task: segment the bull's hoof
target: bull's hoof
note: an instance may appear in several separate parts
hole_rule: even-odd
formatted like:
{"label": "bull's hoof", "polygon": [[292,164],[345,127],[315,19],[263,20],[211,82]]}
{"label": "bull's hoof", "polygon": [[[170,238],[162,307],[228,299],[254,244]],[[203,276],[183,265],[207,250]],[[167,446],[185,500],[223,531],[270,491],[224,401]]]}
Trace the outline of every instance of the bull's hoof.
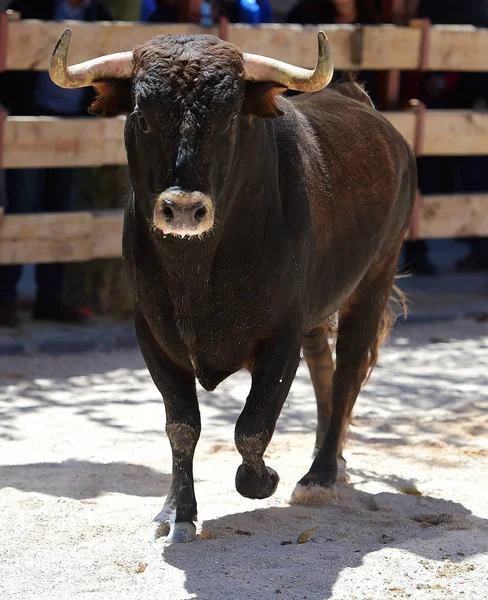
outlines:
{"label": "bull's hoof", "polygon": [[169,532],[164,542],[167,545],[178,543],[187,543],[192,541],[195,537],[196,533],[196,529],[195,525],[191,522],[180,522],[171,524]]}
{"label": "bull's hoof", "polygon": [[263,499],[272,496],[277,488],[279,480],[277,472],[270,468],[265,466],[262,471],[258,471],[245,464],[241,464],[238,469],[236,475],[235,484],[237,490],[242,496],[253,499]]}
{"label": "bull's hoof", "polygon": [[331,504],[337,504],[339,499],[336,490],[334,486],[323,486],[315,484],[307,486],[298,483],[295,488],[290,499],[289,503],[294,504],[310,506],[321,506]]}
{"label": "bull's hoof", "polygon": [[176,543],[186,543],[190,542],[195,538],[196,530],[194,523],[190,522],[184,522],[170,523],[169,521],[159,522],[154,522],[149,537],[151,541],[155,541],[161,538],[164,538],[164,545],[170,545]]}
{"label": "bull's hoof", "polygon": [[166,505],[154,519],[149,536],[150,541],[155,541],[161,538],[165,538],[163,543],[167,544],[191,542],[195,537],[196,533],[196,527],[192,521],[175,521],[176,515],[176,510],[170,505]]}

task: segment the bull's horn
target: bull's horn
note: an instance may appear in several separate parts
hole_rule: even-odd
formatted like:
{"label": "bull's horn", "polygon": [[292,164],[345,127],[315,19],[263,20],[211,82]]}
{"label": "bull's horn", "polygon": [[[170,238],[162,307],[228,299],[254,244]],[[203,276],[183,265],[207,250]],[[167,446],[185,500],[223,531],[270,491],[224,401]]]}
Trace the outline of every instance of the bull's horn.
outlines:
{"label": "bull's horn", "polygon": [[120,78],[130,78],[132,75],[132,52],[124,52],[107,55],[94,59],[69,67],[67,65],[67,61],[68,49],[71,36],[71,31],[68,27],[63,33],[58,41],[51,57],[49,73],[52,81],[62,88],[77,88],[90,86],[95,81],[103,79]]}
{"label": "bull's horn", "polygon": [[318,31],[318,57],[316,66],[314,70],[309,70],[267,57],[244,53],[244,79],[250,81],[265,81],[274,82],[295,91],[310,92],[317,91],[327,86],[332,79],[334,68],[327,37],[323,31]]}

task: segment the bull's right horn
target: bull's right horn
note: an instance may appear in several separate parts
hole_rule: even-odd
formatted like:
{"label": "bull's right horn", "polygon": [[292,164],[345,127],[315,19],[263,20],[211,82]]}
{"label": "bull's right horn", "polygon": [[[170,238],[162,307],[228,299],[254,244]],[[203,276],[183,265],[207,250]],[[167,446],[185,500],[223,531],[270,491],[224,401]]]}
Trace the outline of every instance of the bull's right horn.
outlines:
{"label": "bull's right horn", "polygon": [[315,70],[306,69],[264,56],[244,53],[244,79],[248,81],[269,81],[286,87],[291,90],[310,92],[321,90],[329,84],[332,78],[334,70],[331,53],[327,38],[323,31],[318,31],[318,56]]}
{"label": "bull's right horn", "polygon": [[122,52],[104,56],[94,59],[69,67],[67,65],[68,48],[71,36],[71,31],[68,27],[63,33],[58,41],[51,57],[49,73],[50,77],[54,83],[63,88],[77,88],[90,86],[94,81],[98,81],[103,79],[122,78],[132,78],[132,52]]}

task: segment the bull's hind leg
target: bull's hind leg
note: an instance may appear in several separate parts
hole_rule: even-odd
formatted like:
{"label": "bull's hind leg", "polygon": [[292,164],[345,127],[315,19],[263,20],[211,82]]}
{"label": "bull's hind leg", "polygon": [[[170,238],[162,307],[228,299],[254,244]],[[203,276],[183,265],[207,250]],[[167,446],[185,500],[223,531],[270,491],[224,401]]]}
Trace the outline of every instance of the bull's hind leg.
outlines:
{"label": "bull's hind leg", "polygon": [[166,432],[170,442],[173,460],[171,485],[163,508],[155,518],[152,534],[153,539],[167,535],[166,542],[189,542],[195,537],[196,529],[193,521],[197,519],[197,507],[194,489],[193,474],[193,457],[201,429],[200,416],[194,375],[178,368],[162,351],[156,342],[148,325],[143,316],[136,313],[135,323],[138,343],[154,383],[163,396],[166,413]]}
{"label": "bull's hind leg", "polygon": [[391,313],[388,302],[396,270],[396,254],[387,263],[373,265],[346,304],[339,312],[339,325],[336,349],[336,366],[333,378],[332,391],[332,407],[326,435],[318,453],[309,471],[299,482],[293,494],[293,502],[310,501],[310,496],[324,488],[331,488],[337,479],[338,459],[341,453],[347,428],[354,405],[361,386],[376,363],[378,349],[391,324]]}
{"label": "bull's hind leg", "polygon": [[314,457],[316,456],[324,440],[327,430],[331,414],[332,388],[332,382],[334,370],[334,363],[330,346],[328,340],[328,327],[324,325],[315,328],[305,333],[302,339],[302,345],[303,351],[309,370],[316,398],[317,408],[317,420],[316,439],[314,451]]}
{"label": "bull's hind leg", "polygon": [[[317,410],[317,417],[316,440],[312,457],[316,457],[325,438],[329,423],[332,409],[332,385],[334,370],[334,361],[332,355],[332,350],[329,340],[330,325],[326,323],[305,333],[302,339],[302,348],[309,370],[316,398]],[[346,462],[340,453],[338,460],[340,479],[346,479]]]}

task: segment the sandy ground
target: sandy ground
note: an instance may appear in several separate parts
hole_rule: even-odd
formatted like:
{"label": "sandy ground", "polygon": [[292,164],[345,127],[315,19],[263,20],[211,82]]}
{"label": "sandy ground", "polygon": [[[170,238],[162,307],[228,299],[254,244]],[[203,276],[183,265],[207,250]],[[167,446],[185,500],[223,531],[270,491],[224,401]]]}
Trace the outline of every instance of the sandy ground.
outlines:
{"label": "sandy ground", "polygon": [[[238,600],[372,600],[396,598],[466,600],[488,598],[488,323],[459,322],[398,327],[384,348],[378,368],[357,402],[355,422],[346,453],[351,484],[338,486],[338,501],[322,507],[289,506],[288,500],[296,482],[308,469],[314,439],[315,407],[306,365],[302,364],[267,455],[267,462],[279,472],[282,480],[274,497],[257,502],[240,497],[234,488],[234,473],[240,462],[233,445],[233,428],[249,387],[248,374],[240,373],[223,383],[214,394],[200,393],[204,429],[195,460],[196,493],[199,504],[199,537],[191,544],[165,547],[161,541],[150,543],[146,537],[151,521],[161,507],[170,482],[170,446],[164,434],[164,409],[137,350],[56,357],[0,358],[0,599],[96,599]],[[297,544],[299,534],[317,526],[308,543]],[[421,496],[406,494],[404,488],[420,490]]]}

